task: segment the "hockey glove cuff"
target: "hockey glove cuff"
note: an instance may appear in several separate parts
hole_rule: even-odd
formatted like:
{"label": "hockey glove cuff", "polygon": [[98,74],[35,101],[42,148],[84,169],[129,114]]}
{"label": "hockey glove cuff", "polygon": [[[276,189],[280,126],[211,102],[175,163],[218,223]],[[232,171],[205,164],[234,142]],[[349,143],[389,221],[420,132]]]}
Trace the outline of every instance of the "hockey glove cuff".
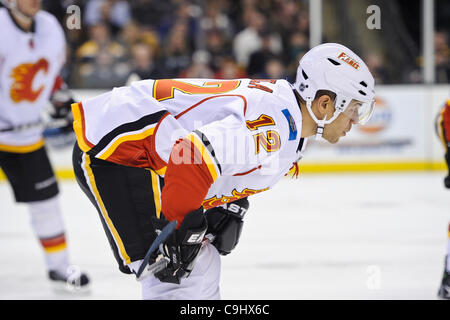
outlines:
{"label": "hockey glove cuff", "polygon": [[249,207],[249,202],[247,198],[242,198],[230,203],[225,204],[205,211],[205,214],[208,224],[207,238],[209,238],[211,242],[217,249],[221,255],[227,255],[235,248],[239,241],[243,226],[243,218]]}
{"label": "hockey glove cuff", "polygon": [[[201,248],[203,239],[207,229],[207,222],[204,215],[202,206],[200,208],[187,214],[184,219],[179,229],[174,232],[163,244],[160,249],[161,253],[168,262],[167,266],[162,270],[155,273],[155,276],[162,282],[166,282],[179,284],[181,279],[189,276],[193,269],[197,257]],[[158,220],[153,222],[157,230],[161,230],[168,221]]]}

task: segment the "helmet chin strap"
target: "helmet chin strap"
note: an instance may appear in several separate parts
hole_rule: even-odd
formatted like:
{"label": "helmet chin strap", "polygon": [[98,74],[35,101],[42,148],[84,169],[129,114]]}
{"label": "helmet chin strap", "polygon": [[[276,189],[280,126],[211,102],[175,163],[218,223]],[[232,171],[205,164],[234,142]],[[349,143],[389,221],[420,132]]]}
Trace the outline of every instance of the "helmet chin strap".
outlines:
{"label": "helmet chin strap", "polygon": [[316,140],[320,140],[323,134],[325,125],[330,123],[335,120],[340,112],[339,111],[335,111],[333,116],[329,119],[327,120],[325,115],[323,119],[319,120],[315,115],[312,110],[311,105],[312,107],[312,101],[311,99],[307,99],[306,104],[307,109],[310,114],[310,115],[317,125],[317,127],[315,137]]}
{"label": "helmet chin strap", "polygon": [[323,120],[319,120],[315,123],[317,123],[317,127],[316,131],[315,140],[320,140],[321,136],[322,137],[324,130],[324,128],[326,120],[326,114]]}

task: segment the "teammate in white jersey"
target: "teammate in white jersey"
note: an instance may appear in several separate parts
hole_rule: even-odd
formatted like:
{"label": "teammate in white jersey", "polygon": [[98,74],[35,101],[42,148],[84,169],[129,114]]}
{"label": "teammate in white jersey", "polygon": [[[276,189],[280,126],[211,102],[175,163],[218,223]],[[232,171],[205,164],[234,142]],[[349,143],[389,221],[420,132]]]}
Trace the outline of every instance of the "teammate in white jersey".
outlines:
{"label": "teammate in white jersey", "polygon": [[[70,115],[70,105],[73,100],[59,74],[65,59],[65,40],[63,30],[55,18],[48,13],[40,10],[41,1],[17,0],[15,1],[2,1],[5,7],[0,9],[0,166],[12,187],[16,201],[28,204],[32,227],[43,248],[49,278],[54,282],[65,286],[66,282],[84,287],[88,284],[89,278],[84,274],[75,275],[71,273],[65,234],[65,229],[58,200],[58,186],[44,146],[43,129],[41,123],[41,112],[50,99],[55,108],[52,116],[63,120]],[[68,281],[70,275],[72,280]]]}
{"label": "teammate in white jersey", "polygon": [[73,162],[78,183],[97,209],[121,271],[136,274],[147,251],[158,233],[169,221],[177,220],[178,228],[152,258],[149,267],[152,271],[155,265],[164,267],[139,278],[144,299],[219,299],[220,255],[230,253],[238,242],[242,228],[243,218],[249,207],[248,196],[267,190],[280,180],[300,160],[308,137],[313,136],[335,143],[350,130],[355,123],[363,124],[371,117],[374,106],[374,80],[364,62],[346,47],[336,44],[323,44],[312,49],[300,60],[296,81],[293,85],[282,79],[253,80],[249,79],[220,80],[214,79],[175,79],[143,80],[73,105],[74,127],[78,142],[74,147]]}
{"label": "teammate in white jersey", "polygon": [[[436,131],[444,148],[445,152],[445,160],[448,172],[447,176],[444,179],[444,184],[446,188],[450,189],[450,100],[449,98],[440,110],[436,119]],[[442,279],[438,293],[438,296],[445,299],[450,299],[450,223],[448,229],[447,252],[445,258],[444,269]]]}

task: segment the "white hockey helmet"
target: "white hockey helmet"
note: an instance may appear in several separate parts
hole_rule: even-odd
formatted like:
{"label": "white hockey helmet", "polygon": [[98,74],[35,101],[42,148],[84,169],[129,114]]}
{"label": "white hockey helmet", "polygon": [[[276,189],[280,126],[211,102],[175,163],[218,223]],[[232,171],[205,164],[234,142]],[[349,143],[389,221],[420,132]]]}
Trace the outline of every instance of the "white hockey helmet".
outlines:
{"label": "white hockey helmet", "polygon": [[[318,126],[316,135],[316,139],[322,136],[324,125],[328,124],[335,120],[340,113],[345,113],[356,123],[361,124],[365,124],[373,114],[375,102],[374,95],[374,79],[368,68],[361,58],[345,46],[334,43],[326,43],[317,46],[308,51],[300,60],[295,82],[294,87],[305,101],[309,113]],[[318,90],[326,90],[334,92],[336,94],[334,115],[329,119],[317,119],[311,109],[312,102],[314,99]],[[355,109],[347,110],[350,102],[354,99],[360,102]]]}

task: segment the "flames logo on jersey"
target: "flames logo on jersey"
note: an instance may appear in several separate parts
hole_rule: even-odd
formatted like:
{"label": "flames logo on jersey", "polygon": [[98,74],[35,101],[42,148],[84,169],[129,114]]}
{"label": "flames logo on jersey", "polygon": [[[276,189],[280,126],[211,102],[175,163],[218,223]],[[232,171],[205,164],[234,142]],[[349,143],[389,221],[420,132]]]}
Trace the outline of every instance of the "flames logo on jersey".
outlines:
{"label": "flames logo on jersey", "polygon": [[13,69],[10,75],[14,80],[10,90],[10,96],[12,101],[16,103],[23,101],[27,101],[32,102],[36,101],[41,93],[44,89],[43,85],[38,88],[37,90],[33,90],[33,81],[36,75],[41,71],[47,73],[49,66],[48,60],[42,58],[35,63],[25,63],[21,64]]}
{"label": "flames logo on jersey", "polygon": [[238,192],[235,188],[232,192],[232,196],[225,196],[218,198],[215,196],[211,198],[203,200],[203,205],[204,209],[208,209],[222,205],[225,203],[230,203],[235,201],[241,198],[245,197],[268,190],[270,188],[266,188],[258,190],[251,189],[245,188],[242,192]]}

